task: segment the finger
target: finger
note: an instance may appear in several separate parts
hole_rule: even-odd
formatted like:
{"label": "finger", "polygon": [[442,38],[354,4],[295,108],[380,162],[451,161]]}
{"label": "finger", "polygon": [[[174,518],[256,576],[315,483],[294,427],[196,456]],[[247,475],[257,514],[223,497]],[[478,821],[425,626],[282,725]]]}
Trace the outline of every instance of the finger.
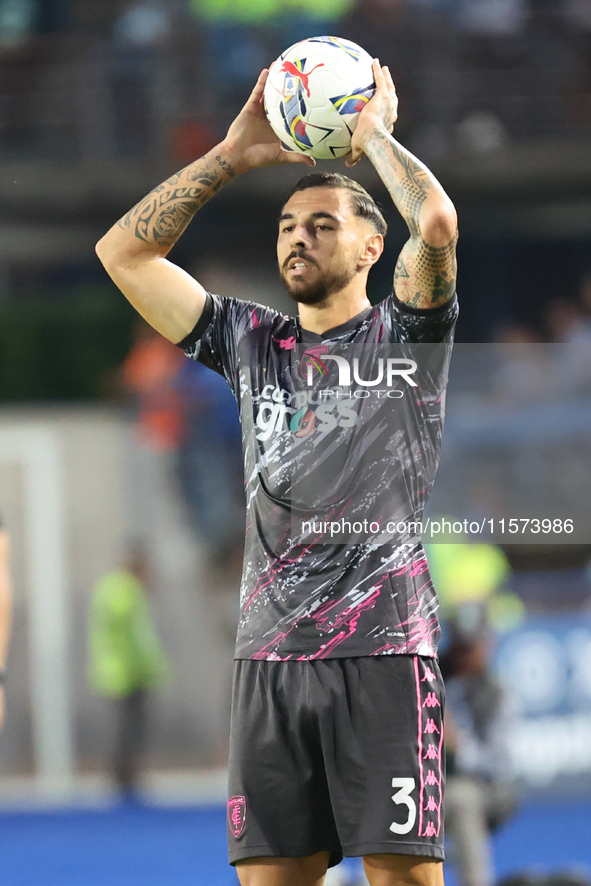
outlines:
{"label": "finger", "polygon": [[348,167],[353,167],[361,160],[363,156],[363,152],[358,148],[353,148],[351,152],[345,157],[345,165]]}
{"label": "finger", "polygon": [[[397,120],[398,98],[392,76],[388,66],[384,66],[383,70],[384,74],[386,87],[389,99],[391,103],[393,116],[393,123]],[[392,133],[393,125],[389,127],[389,131]]]}
{"label": "finger", "polygon": [[280,155],[281,162],[306,164],[312,167],[316,167],[316,160],[308,155],[296,152],[282,151]]}
{"label": "finger", "polygon": [[384,66],[383,70],[386,84],[392,92],[396,93],[396,90],[390,70],[388,66]]}
{"label": "finger", "polygon": [[264,89],[269,73],[269,69],[263,69],[248,99],[247,104],[258,104],[263,97]]}
{"label": "finger", "polygon": [[398,98],[395,87],[393,83],[390,78],[390,82],[386,81],[387,85],[388,96],[391,103],[395,104],[396,106],[398,102]]}
{"label": "finger", "polygon": [[373,61],[373,68],[374,78],[376,85],[377,89],[384,89],[386,85],[384,74],[380,65],[379,59],[375,58]]}

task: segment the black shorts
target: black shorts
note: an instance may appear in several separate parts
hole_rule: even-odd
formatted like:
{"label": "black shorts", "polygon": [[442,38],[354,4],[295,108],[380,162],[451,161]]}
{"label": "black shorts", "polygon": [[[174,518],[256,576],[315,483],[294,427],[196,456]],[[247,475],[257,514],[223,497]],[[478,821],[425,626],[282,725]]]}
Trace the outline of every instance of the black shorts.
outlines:
{"label": "black shorts", "polygon": [[443,683],[436,660],[409,655],[386,656],[281,662],[242,660],[235,661],[229,770],[228,834],[230,863],[257,856],[302,857],[329,850],[331,866],[345,857],[384,853],[407,854],[443,860]]}

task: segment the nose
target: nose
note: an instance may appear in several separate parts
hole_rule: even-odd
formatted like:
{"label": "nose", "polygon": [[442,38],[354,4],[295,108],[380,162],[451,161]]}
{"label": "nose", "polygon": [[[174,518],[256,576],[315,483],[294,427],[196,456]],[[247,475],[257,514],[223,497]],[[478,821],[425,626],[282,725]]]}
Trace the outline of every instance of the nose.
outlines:
{"label": "nose", "polygon": [[310,237],[307,229],[304,224],[297,224],[293,228],[290,239],[290,244],[292,248],[307,248],[310,244]]}

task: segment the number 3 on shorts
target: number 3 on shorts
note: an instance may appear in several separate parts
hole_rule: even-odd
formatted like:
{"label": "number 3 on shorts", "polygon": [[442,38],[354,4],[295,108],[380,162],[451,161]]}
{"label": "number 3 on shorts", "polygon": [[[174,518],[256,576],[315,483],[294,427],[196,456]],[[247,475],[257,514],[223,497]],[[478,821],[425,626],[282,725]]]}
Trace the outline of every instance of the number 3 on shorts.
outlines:
{"label": "number 3 on shorts", "polygon": [[415,802],[410,793],[415,790],[415,779],[410,777],[396,777],[392,779],[392,787],[400,789],[391,798],[396,805],[403,804],[408,807],[408,817],[406,821],[402,823],[394,822],[390,825],[390,830],[395,833],[400,834],[406,834],[410,832],[415,824],[417,811]]}

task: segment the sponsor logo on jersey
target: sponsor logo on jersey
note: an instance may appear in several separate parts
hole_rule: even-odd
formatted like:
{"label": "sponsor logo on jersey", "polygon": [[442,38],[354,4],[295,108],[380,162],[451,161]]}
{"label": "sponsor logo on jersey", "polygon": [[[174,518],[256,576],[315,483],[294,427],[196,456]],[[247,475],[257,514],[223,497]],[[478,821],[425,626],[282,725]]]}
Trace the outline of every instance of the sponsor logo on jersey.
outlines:
{"label": "sponsor logo on jersey", "polygon": [[293,394],[285,389],[268,384],[263,389],[258,399],[258,408],[255,422],[257,439],[265,442],[274,434],[289,432],[299,438],[307,436],[313,432],[327,433],[337,428],[349,428],[355,426],[360,418],[354,407],[357,400],[339,389],[316,392],[310,391],[299,391]]}

